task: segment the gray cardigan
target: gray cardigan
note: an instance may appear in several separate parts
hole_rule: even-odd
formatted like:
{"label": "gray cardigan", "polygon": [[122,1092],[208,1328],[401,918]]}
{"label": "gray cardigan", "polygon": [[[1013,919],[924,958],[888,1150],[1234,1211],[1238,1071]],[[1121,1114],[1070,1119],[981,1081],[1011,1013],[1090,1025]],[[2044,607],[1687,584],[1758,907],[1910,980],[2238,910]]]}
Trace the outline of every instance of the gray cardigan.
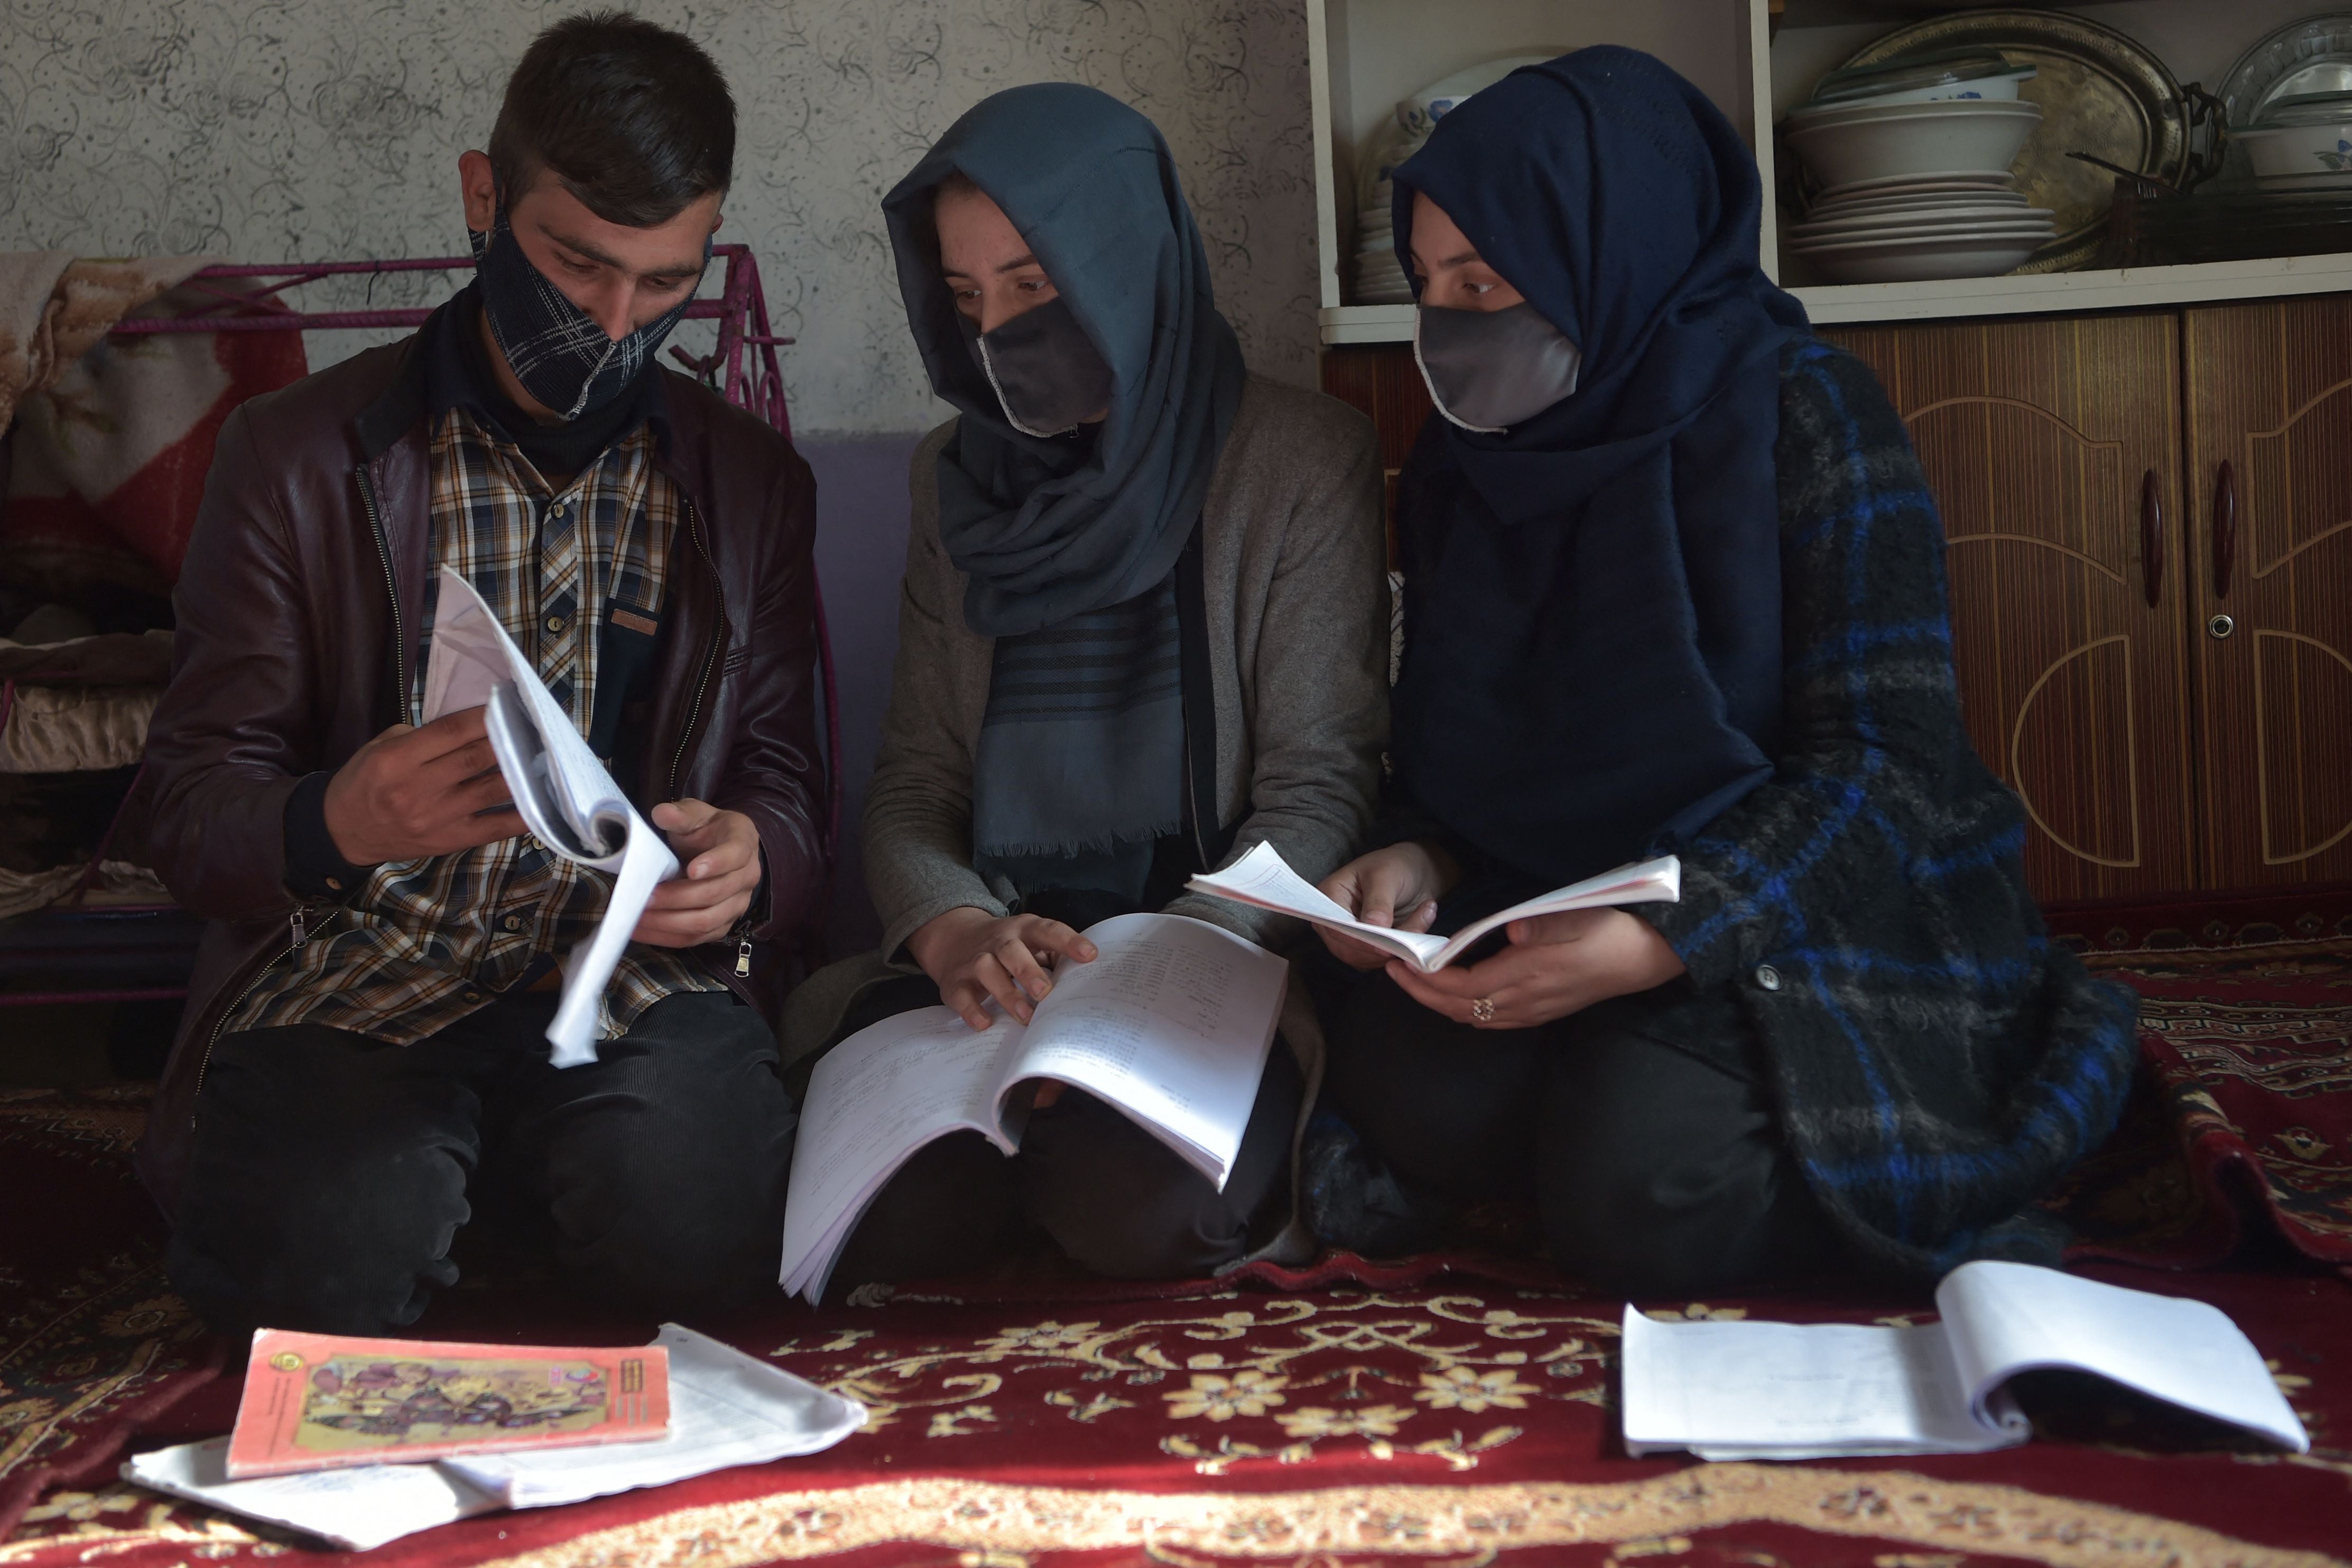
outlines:
{"label": "gray cardigan", "polygon": [[[1213,476],[1203,511],[1203,574],[1216,716],[1216,788],[1224,823],[1240,822],[1230,859],[1266,841],[1303,876],[1317,882],[1349,859],[1373,812],[1388,727],[1388,594],[1381,503],[1382,476],[1370,423],[1334,399],[1252,376]],[[939,541],[935,474],[952,421],[919,445],[910,470],[912,514],[892,695],[863,816],[864,865],[884,932],[879,951],[833,965],[803,984],[787,1005],[784,1055],[789,1061],[820,1046],[866,986],[914,968],[900,954],[907,936],[937,915],[965,905],[1005,915],[1013,890],[984,881],[971,865],[971,813],[973,760],[992,675],[992,640],[970,632],[962,612],[966,579]],[[1167,907],[1277,947],[1297,936],[1297,923],[1223,902],[1187,894]],[[1303,988],[1294,985],[1286,1034],[1304,1004]]]}

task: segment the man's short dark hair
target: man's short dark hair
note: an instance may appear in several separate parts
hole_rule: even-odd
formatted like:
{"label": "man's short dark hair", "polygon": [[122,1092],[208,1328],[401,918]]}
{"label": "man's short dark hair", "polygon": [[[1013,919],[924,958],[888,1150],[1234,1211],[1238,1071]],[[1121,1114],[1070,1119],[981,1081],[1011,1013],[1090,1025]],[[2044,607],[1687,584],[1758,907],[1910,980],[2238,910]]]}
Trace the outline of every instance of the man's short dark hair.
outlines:
{"label": "man's short dark hair", "polygon": [[573,16],[548,27],[531,42],[509,78],[487,152],[505,202],[512,205],[544,168],[602,219],[628,227],[651,227],[668,221],[699,197],[730,185],[735,139],[735,107],[723,76],[709,54],[688,37],[616,9]]}

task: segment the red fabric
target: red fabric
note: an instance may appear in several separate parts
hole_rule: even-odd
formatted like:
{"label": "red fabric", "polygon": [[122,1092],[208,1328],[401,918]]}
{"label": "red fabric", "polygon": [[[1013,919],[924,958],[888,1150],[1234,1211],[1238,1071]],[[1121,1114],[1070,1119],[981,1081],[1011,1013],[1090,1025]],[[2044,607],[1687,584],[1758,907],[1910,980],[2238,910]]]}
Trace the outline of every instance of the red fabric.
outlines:
{"label": "red fabric", "polygon": [[0,549],[49,558],[127,549],[168,584],[179,575],[219,431],[234,408],[255,395],[289,384],[308,372],[301,333],[275,331],[111,338],[71,369],[55,388],[27,399],[18,434],[17,468],[0,527]]}
{"label": "red fabric", "polygon": [[2103,1189],[2077,1181],[2077,1226],[2097,1254],[2180,1266],[2219,1262],[2238,1248],[2254,1214],[2305,1256],[2352,1267],[2352,943],[2270,943],[2173,954],[2138,953],[2110,963],[2142,996],[2141,1040],[2147,1082],[2133,1122],[2097,1163],[2121,1177]]}
{"label": "red fabric", "polygon": [[[2352,955],[2278,939],[2293,926],[2248,917],[2205,942],[2093,956],[2141,990],[2147,1075],[2125,1130],[2053,1200],[2083,1236],[2081,1270],[2118,1283],[2214,1301],[2270,1357],[2315,1448],[2291,1460],[2192,1419],[2081,1387],[2039,1393],[2040,1441],[2004,1455],[1766,1467],[1626,1458],[1611,1404],[1617,1301],[1592,1298],[1498,1238],[1495,1251],[1377,1262],[1330,1254],[1305,1271],[1255,1266],[1222,1281],[1143,1286],[1036,1274],[909,1286],[887,1305],[811,1312],[784,1301],[698,1327],[868,1402],[880,1420],[830,1453],[579,1506],[476,1519],[378,1550],[369,1563],[584,1567],[631,1563],[751,1563],[831,1555],[854,1563],[1026,1563],[1232,1562],[1512,1561],[1954,1568],[1989,1563],[2322,1566],[2352,1547],[2352,1284],[2330,1268],[2352,1258]],[[10,1568],[102,1561],[135,1568],[256,1559],[284,1548],[221,1519],[101,1481],[131,1429],[142,1448],[220,1433],[235,1417],[237,1379],[215,1375],[152,1269],[157,1235],[121,1164],[135,1099],[0,1099],[0,1190],[68,1193],[70,1202],[9,1207],[0,1277],[0,1503],[47,1488],[0,1558]],[[417,1335],[547,1343],[643,1343],[655,1325],[589,1315],[563,1300],[459,1289],[415,1328]],[[1850,1282],[1727,1302],[1643,1304],[1808,1322],[1926,1315],[1925,1290]],[[151,1340],[163,1360],[55,1427],[13,1471],[7,1413],[27,1370],[67,1404],[128,1367]],[[80,1339],[17,1332],[51,1312]]]}
{"label": "red fabric", "polygon": [[122,1444],[182,1398],[214,1381],[223,1364],[220,1343],[205,1335],[168,1287],[161,1265],[164,1229],[131,1171],[128,1155],[147,1114],[144,1092],[0,1091],[0,1538],[44,1490],[110,1478]]}
{"label": "red fabric", "polygon": [[[827,1453],[575,1507],[484,1517],[392,1543],[363,1560],[390,1568],[479,1564],[752,1563],[847,1552],[857,1563],[1007,1563],[1158,1562],[1481,1560],[1483,1548],[1518,1562],[1594,1564],[1650,1553],[1685,1563],[1867,1564],[2032,1562],[2210,1568],[2263,1563],[2319,1567],[2352,1536],[2352,1284],[2325,1273],[2236,1271],[2179,1277],[2099,1264],[2095,1277],[2214,1301],[2277,1363],[2319,1448],[2312,1462],[2284,1463],[2216,1429],[2107,1399],[2049,1400],[2042,1439],[2001,1455],[1778,1466],[1709,1466],[1623,1456],[1612,1405],[1616,1301],[1463,1282],[1414,1291],[1239,1291],[1171,1301],[1021,1308],[937,1301],[813,1312],[781,1304],[701,1327],[869,1403],[876,1423]],[[10,1568],[100,1561],[136,1568],[186,1563],[198,1542],[212,1563],[245,1563],[283,1549],[204,1513],[121,1490],[51,1496],[8,1549]],[[1652,1310],[1858,1322],[1925,1312],[1924,1291],[1845,1290]],[[460,1298],[418,1332],[545,1337],[561,1306]],[[228,1379],[154,1425],[142,1443],[217,1431],[234,1407]],[[652,1326],[573,1320],[564,1327],[615,1341],[641,1338]]]}

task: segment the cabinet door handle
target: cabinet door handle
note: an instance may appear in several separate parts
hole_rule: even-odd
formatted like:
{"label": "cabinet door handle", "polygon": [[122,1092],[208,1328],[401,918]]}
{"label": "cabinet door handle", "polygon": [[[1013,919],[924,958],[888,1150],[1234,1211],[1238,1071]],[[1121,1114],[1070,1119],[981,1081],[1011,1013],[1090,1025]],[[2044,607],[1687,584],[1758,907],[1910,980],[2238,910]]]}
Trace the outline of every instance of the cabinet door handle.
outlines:
{"label": "cabinet door handle", "polygon": [[2145,473],[2141,500],[2141,539],[2145,599],[2150,608],[2159,603],[2163,572],[2164,542],[2160,486],[2155,471],[2151,468]]}
{"label": "cabinet door handle", "polygon": [[2213,591],[2216,598],[2226,598],[2232,580],[2238,523],[2233,466],[2227,459],[2220,465],[2217,475],[2212,517],[2212,559]]}

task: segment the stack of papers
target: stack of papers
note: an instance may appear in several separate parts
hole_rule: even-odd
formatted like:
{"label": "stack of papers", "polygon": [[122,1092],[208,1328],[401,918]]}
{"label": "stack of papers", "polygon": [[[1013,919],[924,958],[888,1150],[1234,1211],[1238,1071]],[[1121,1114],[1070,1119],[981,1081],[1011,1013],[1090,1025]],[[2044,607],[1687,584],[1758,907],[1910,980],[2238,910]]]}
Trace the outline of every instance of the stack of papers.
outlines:
{"label": "stack of papers", "polygon": [[228,1437],[141,1454],[121,1468],[122,1478],[163,1493],[310,1534],[350,1550],[365,1550],[420,1531],[496,1510],[550,1506],[686,1479],[719,1469],[817,1452],[836,1444],[865,1423],[865,1407],[691,1330],[667,1323],[653,1343],[668,1353],[670,1406],[668,1434],[657,1439],[607,1446],[497,1453],[425,1463],[373,1465],[242,1480],[227,1479]]}
{"label": "stack of papers", "polygon": [[487,706],[486,727],[505,782],[526,827],[553,852],[614,876],[614,889],[595,934],[565,958],[560,1006],[547,1030],[555,1066],[593,1062],[602,999],[614,968],[656,884],[678,874],[679,863],[663,838],[637,813],[486,604],[464,577],[446,566],[440,569],[435,623],[430,643],[422,716],[425,723],[477,706]]}

